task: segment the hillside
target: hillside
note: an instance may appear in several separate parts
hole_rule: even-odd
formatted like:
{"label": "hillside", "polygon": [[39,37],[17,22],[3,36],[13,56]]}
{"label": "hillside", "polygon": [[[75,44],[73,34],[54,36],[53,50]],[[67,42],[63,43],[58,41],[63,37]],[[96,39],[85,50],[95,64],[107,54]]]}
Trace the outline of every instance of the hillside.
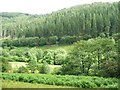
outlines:
{"label": "hillside", "polygon": [[26,88],[40,88],[44,87],[53,88],[61,88],[62,86],[65,88],[70,88],[74,87],[79,88],[113,88],[118,89],[118,81],[120,77],[120,66],[119,68],[120,48],[119,46],[120,42],[120,33],[119,29],[120,15],[120,2],[106,3],[98,2],[100,3],[95,3],[89,4],[79,5],[69,8],[65,8],[61,10],[56,11],[49,14],[34,15],[25,13],[15,12],[0,12],[0,18],[2,22],[0,32],[0,40],[1,44],[0,49],[0,58],[1,72],[0,78],[3,79],[3,84],[2,88],[9,88],[13,87],[18,88],[22,88],[23,86]]}
{"label": "hillside", "polygon": [[6,12],[0,13],[0,17],[2,17],[2,31],[1,35],[2,39],[4,37],[18,38],[23,37],[46,37],[53,36],[62,37],[67,35],[68,36],[73,36],[90,37],[88,38],[95,37],[96,37],[102,34],[100,33],[105,33],[106,36],[112,35],[118,32],[118,24],[119,20],[118,17],[119,11],[119,7],[118,9],[119,2],[116,2],[112,3],[96,3],[84,5],[80,5],[72,7],[67,9],[63,9],[53,13],[44,15],[33,15],[21,13],[8,13]]}

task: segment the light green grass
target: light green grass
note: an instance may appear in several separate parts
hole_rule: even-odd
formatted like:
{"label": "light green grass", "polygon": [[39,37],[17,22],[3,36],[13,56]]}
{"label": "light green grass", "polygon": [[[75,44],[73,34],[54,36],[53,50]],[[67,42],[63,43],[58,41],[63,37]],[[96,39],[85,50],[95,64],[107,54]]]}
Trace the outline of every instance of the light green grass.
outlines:
{"label": "light green grass", "polygon": [[60,86],[52,85],[38,84],[28,83],[15,81],[7,80],[2,80],[2,88],[74,88],[76,87],[64,86]]}
{"label": "light green grass", "polygon": [[[53,50],[60,49],[61,49],[61,48],[66,50],[68,53],[73,47],[73,45],[47,45],[43,46],[35,47],[43,50],[49,49]],[[16,47],[16,49],[20,49],[31,48],[35,48],[33,47]]]}
{"label": "light green grass", "polygon": [[[17,71],[18,69],[19,68],[23,66],[24,67],[26,67],[28,63],[24,62],[9,62],[9,65],[10,63],[12,70],[11,68],[11,72]],[[50,69],[50,74],[54,69],[55,68],[61,68],[61,65],[48,65]],[[39,65],[40,65],[40,64],[39,63]]]}

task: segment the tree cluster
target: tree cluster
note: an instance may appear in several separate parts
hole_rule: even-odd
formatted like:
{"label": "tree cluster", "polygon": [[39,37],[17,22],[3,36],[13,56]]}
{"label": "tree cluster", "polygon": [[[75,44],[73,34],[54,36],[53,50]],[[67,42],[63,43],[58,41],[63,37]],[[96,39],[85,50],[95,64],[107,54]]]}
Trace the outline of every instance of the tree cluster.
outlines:
{"label": "tree cluster", "polygon": [[14,48],[16,49],[9,49],[11,50],[7,49],[1,49],[2,53],[2,55],[0,55],[0,59],[4,61],[15,62],[13,61],[22,62],[31,62],[32,65],[35,61],[35,66],[37,62],[38,63],[42,63],[47,62],[48,64],[55,65],[59,65],[63,64],[64,61],[67,55],[67,54],[66,50],[62,49],[50,50],[51,49],[44,50],[35,48],[31,48],[30,50],[30,48],[26,48],[22,49],[23,48],[18,49]]}
{"label": "tree cluster", "polygon": [[95,75],[109,77],[109,76],[112,77],[119,77],[120,75],[119,70],[120,69],[119,66],[118,62],[119,64],[118,51],[117,44],[113,38],[112,39],[108,38],[97,38],[95,39],[90,39],[87,41],[81,40],[81,41],[76,43],[71,53],[68,54],[68,57],[67,57],[62,69],[63,74],[67,74],[84,75]]}

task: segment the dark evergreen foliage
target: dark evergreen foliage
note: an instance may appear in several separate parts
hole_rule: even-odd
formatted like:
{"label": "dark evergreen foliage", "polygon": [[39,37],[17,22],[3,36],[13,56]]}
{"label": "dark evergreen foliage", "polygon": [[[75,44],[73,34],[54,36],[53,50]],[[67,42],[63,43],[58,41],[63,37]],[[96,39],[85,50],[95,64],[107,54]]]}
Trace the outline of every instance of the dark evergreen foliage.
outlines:
{"label": "dark evergreen foliage", "polygon": [[90,35],[90,37],[94,37],[98,36],[102,33],[105,33],[107,37],[108,36],[117,33],[119,29],[118,30],[119,22],[119,5],[118,7],[119,2],[115,2],[113,3],[96,3],[85,5],[80,5],[67,9],[63,9],[53,13],[44,15],[33,15],[17,13],[0,13],[0,17],[2,17],[2,26],[1,37],[5,38],[6,37],[16,38],[25,37],[44,37],[57,36],[58,38],[66,36],[79,36]]}

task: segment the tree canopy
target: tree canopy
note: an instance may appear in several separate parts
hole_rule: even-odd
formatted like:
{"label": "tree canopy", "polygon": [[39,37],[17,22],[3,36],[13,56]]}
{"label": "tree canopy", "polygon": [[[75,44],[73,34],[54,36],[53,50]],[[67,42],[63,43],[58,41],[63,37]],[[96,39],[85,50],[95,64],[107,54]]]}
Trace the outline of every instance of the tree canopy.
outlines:
{"label": "tree canopy", "polygon": [[119,10],[119,5],[118,7],[119,2],[116,2],[112,3],[96,3],[84,5],[80,5],[72,7],[67,9],[63,9],[56,12],[50,13],[52,14],[38,15],[34,15],[19,13],[0,13],[0,18],[2,18],[2,26],[1,35],[0,37],[4,38],[5,37],[15,38],[26,37],[44,37],[57,36],[58,38],[61,37],[68,35],[69,36],[88,36],[94,37],[98,36],[102,33],[105,33],[106,37],[107,36],[114,34],[118,32],[119,20],[118,18]]}

